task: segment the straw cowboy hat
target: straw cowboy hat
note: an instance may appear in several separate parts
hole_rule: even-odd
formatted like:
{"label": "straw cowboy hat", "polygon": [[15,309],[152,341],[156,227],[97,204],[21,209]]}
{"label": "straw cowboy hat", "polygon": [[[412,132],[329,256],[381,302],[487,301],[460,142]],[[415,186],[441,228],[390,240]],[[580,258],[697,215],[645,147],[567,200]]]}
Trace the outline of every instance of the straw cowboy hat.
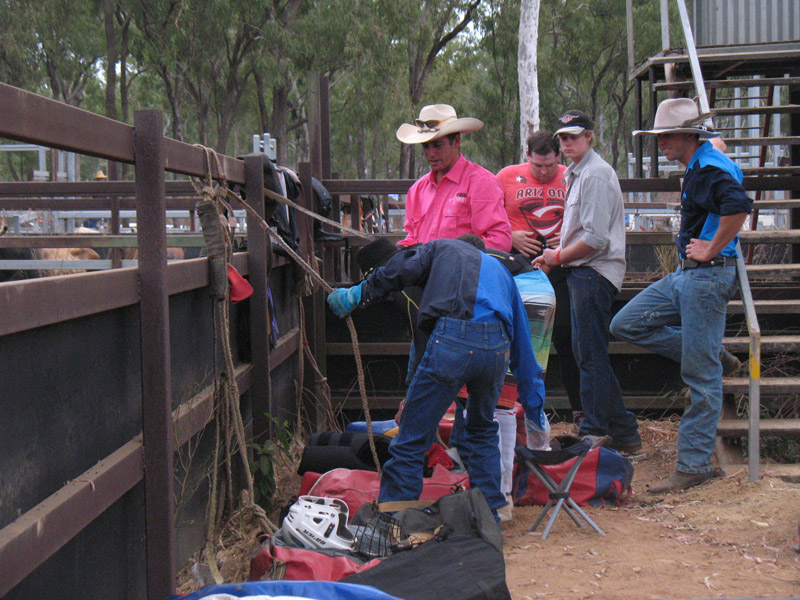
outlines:
{"label": "straw cowboy hat", "polygon": [[632,132],[634,136],[645,134],[679,133],[696,134],[703,138],[711,138],[721,135],[702,123],[707,119],[708,115],[701,117],[694,101],[688,98],[677,98],[662,101],[658,107],[655,117],[653,129],[649,130],[636,130]]}
{"label": "straw cowboy hat", "polygon": [[425,143],[455,133],[467,133],[477,131],[483,127],[483,122],[474,118],[458,118],[453,106],[445,104],[435,104],[422,107],[418,117],[413,124],[405,123],[398,128],[396,135],[399,140],[406,144],[412,144]]}

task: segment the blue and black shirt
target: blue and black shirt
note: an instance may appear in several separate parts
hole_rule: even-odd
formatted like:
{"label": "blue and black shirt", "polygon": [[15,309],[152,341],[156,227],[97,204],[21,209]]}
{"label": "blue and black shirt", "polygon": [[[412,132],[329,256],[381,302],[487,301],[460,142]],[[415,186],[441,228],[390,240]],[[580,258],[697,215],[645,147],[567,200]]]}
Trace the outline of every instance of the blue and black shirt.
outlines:
{"label": "blue and black shirt", "polygon": [[544,402],[544,384],[542,380],[542,370],[535,358],[531,343],[527,314],[512,275],[497,259],[462,241],[453,239],[438,239],[402,250],[390,258],[385,264],[368,275],[362,288],[361,306],[390,297],[391,293],[412,286],[423,287],[417,320],[418,328],[428,335],[434,328],[437,320],[441,317],[480,322],[498,321],[503,323],[510,342],[510,368],[516,379],[520,401],[530,418],[538,423],[538,418],[531,413],[535,409],[540,410]]}
{"label": "blue and black shirt", "polygon": [[[702,143],[692,156],[685,172],[681,200],[681,227],[676,241],[681,258],[686,258],[686,247],[692,238],[711,241],[717,231],[721,217],[752,211],[752,201],[746,194],[742,185],[743,177],[741,169],[721,152],[717,150],[709,143]],[[734,256],[738,235],[719,253],[724,256]]]}

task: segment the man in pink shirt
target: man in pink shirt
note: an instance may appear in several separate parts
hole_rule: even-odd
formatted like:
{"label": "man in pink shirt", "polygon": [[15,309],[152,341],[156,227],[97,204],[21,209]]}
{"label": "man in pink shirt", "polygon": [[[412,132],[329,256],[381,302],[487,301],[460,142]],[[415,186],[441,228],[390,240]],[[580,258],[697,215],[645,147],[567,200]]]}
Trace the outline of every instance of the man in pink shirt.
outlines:
{"label": "man in pink shirt", "polygon": [[414,124],[402,124],[396,134],[400,141],[407,144],[422,144],[424,155],[431,168],[431,172],[417,180],[409,190],[406,201],[405,229],[408,235],[398,245],[408,246],[441,238],[456,238],[469,232],[483,238],[487,247],[507,251],[511,249],[511,230],[504,206],[503,191],[496,177],[486,169],[465,159],[460,152],[461,134],[479,130],[484,125],[480,120],[472,118],[458,118],[453,107],[445,104],[424,106]]}

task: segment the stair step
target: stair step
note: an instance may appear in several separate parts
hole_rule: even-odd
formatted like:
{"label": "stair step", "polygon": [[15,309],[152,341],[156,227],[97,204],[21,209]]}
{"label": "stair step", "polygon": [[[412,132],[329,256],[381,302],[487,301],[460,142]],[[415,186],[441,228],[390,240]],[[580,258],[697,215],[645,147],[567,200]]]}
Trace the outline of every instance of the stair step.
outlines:
{"label": "stair step", "polygon": [[[800,464],[789,464],[761,463],[759,466],[759,472],[761,477],[767,476],[771,477],[788,478],[795,479],[800,477]],[[725,463],[721,465],[727,476],[731,476],[741,470],[747,472],[749,465],[738,463]]]}
{"label": "stair step", "polygon": [[[774,396],[784,394],[792,394],[800,392],[800,378],[795,377],[791,378],[769,378],[760,380],[760,394],[763,396]],[[723,377],[723,389],[724,393],[739,394],[745,394],[749,392],[749,378],[745,377]]]}
{"label": "stair step", "polygon": [[788,105],[756,106],[725,107],[715,108],[711,108],[711,114],[720,116],[729,115],[743,115],[766,114],[774,114],[795,113],[800,112],[800,105],[792,104]]}
{"label": "stair step", "polygon": [[[762,336],[761,341],[761,346],[762,352],[776,353],[794,350],[800,350],[800,335],[775,335],[773,336]],[[747,354],[749,351],[749,337],[723,337],[723,345],[731,352],[739,354]]]}
{"label": "stair step", "polygon": [[[800,300],[756,300],[754,303],[757,315],[768,314],[800,313]],[[735,300],[728,303],[728,314],[744,314],[744,309],[743,304],[741,300]]]}
{"label": "stair step", "polygon": [[[775,85],[800,85],[800,77],[780,77],[776,78],[762,78],[756,79],[750,78],[715,80],[708,80],[704,82],[707,89],[718,88],[753,87],[759,87]],[[659,90],[695,90],[694,81],[684,81],[682,82],[666,82],[653,84],[654,89]]]}
{"label": "stair step", "polygon": [[800,264],[766,264],[762,265],[747,265],[746,270],[750,279],[784,279],[796,276],[800,276]]}
{"label": "stair step", "polygon": [[[800,435],[800,419],[761,419],[759,425],[759,431],[761,436],[767,436]],[[718,422],[717,431],[718,435],[729,437],[739,437],[748,435],[749,429],[749,422],[745,419],[723,419]]]}
{"label": "stair step", "polygon": [[768,167],[742,167],[742,171],[744,175],[793,175],[800,174],[800,166],[770,166]]}
{"label": "stair step", "polygon": [[800,136],[782,136],[778,137],[762,137],[740,138],[722,138],[728,146],[741,146],[786,145],[796,145],[800,144]]}
{"label": "stair step", "polygon": [[800,242],[800,229],[792,229],[764,230],[759,229],[755,230],[743,230],[738,234],[742,244],[751,243],[795,243]]}
{"label": "stair step", "polygon": [[[786,209],[796,208],[800,207],[800,199],[784,199],[782,200],[762,200],[754,202],[754,208],[761,210]],[[800,174],[800,167],[791,167],[792,169],[796,169],[798,174]],[[675,207],[679,208],[680,204],[676,204]]]}

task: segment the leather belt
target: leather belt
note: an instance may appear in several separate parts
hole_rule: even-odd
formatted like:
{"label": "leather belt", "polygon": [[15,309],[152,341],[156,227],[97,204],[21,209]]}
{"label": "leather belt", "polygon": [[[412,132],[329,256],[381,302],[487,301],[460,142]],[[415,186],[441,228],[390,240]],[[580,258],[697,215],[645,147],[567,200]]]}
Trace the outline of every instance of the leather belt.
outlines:
{"label": "leather belt", "polygon": [[736,263],[736,257],[722,256],[718,256],[706,262],[700,262],[689,258],[680,260],[680,265],[683,270],[719,266],[734,266]]}

